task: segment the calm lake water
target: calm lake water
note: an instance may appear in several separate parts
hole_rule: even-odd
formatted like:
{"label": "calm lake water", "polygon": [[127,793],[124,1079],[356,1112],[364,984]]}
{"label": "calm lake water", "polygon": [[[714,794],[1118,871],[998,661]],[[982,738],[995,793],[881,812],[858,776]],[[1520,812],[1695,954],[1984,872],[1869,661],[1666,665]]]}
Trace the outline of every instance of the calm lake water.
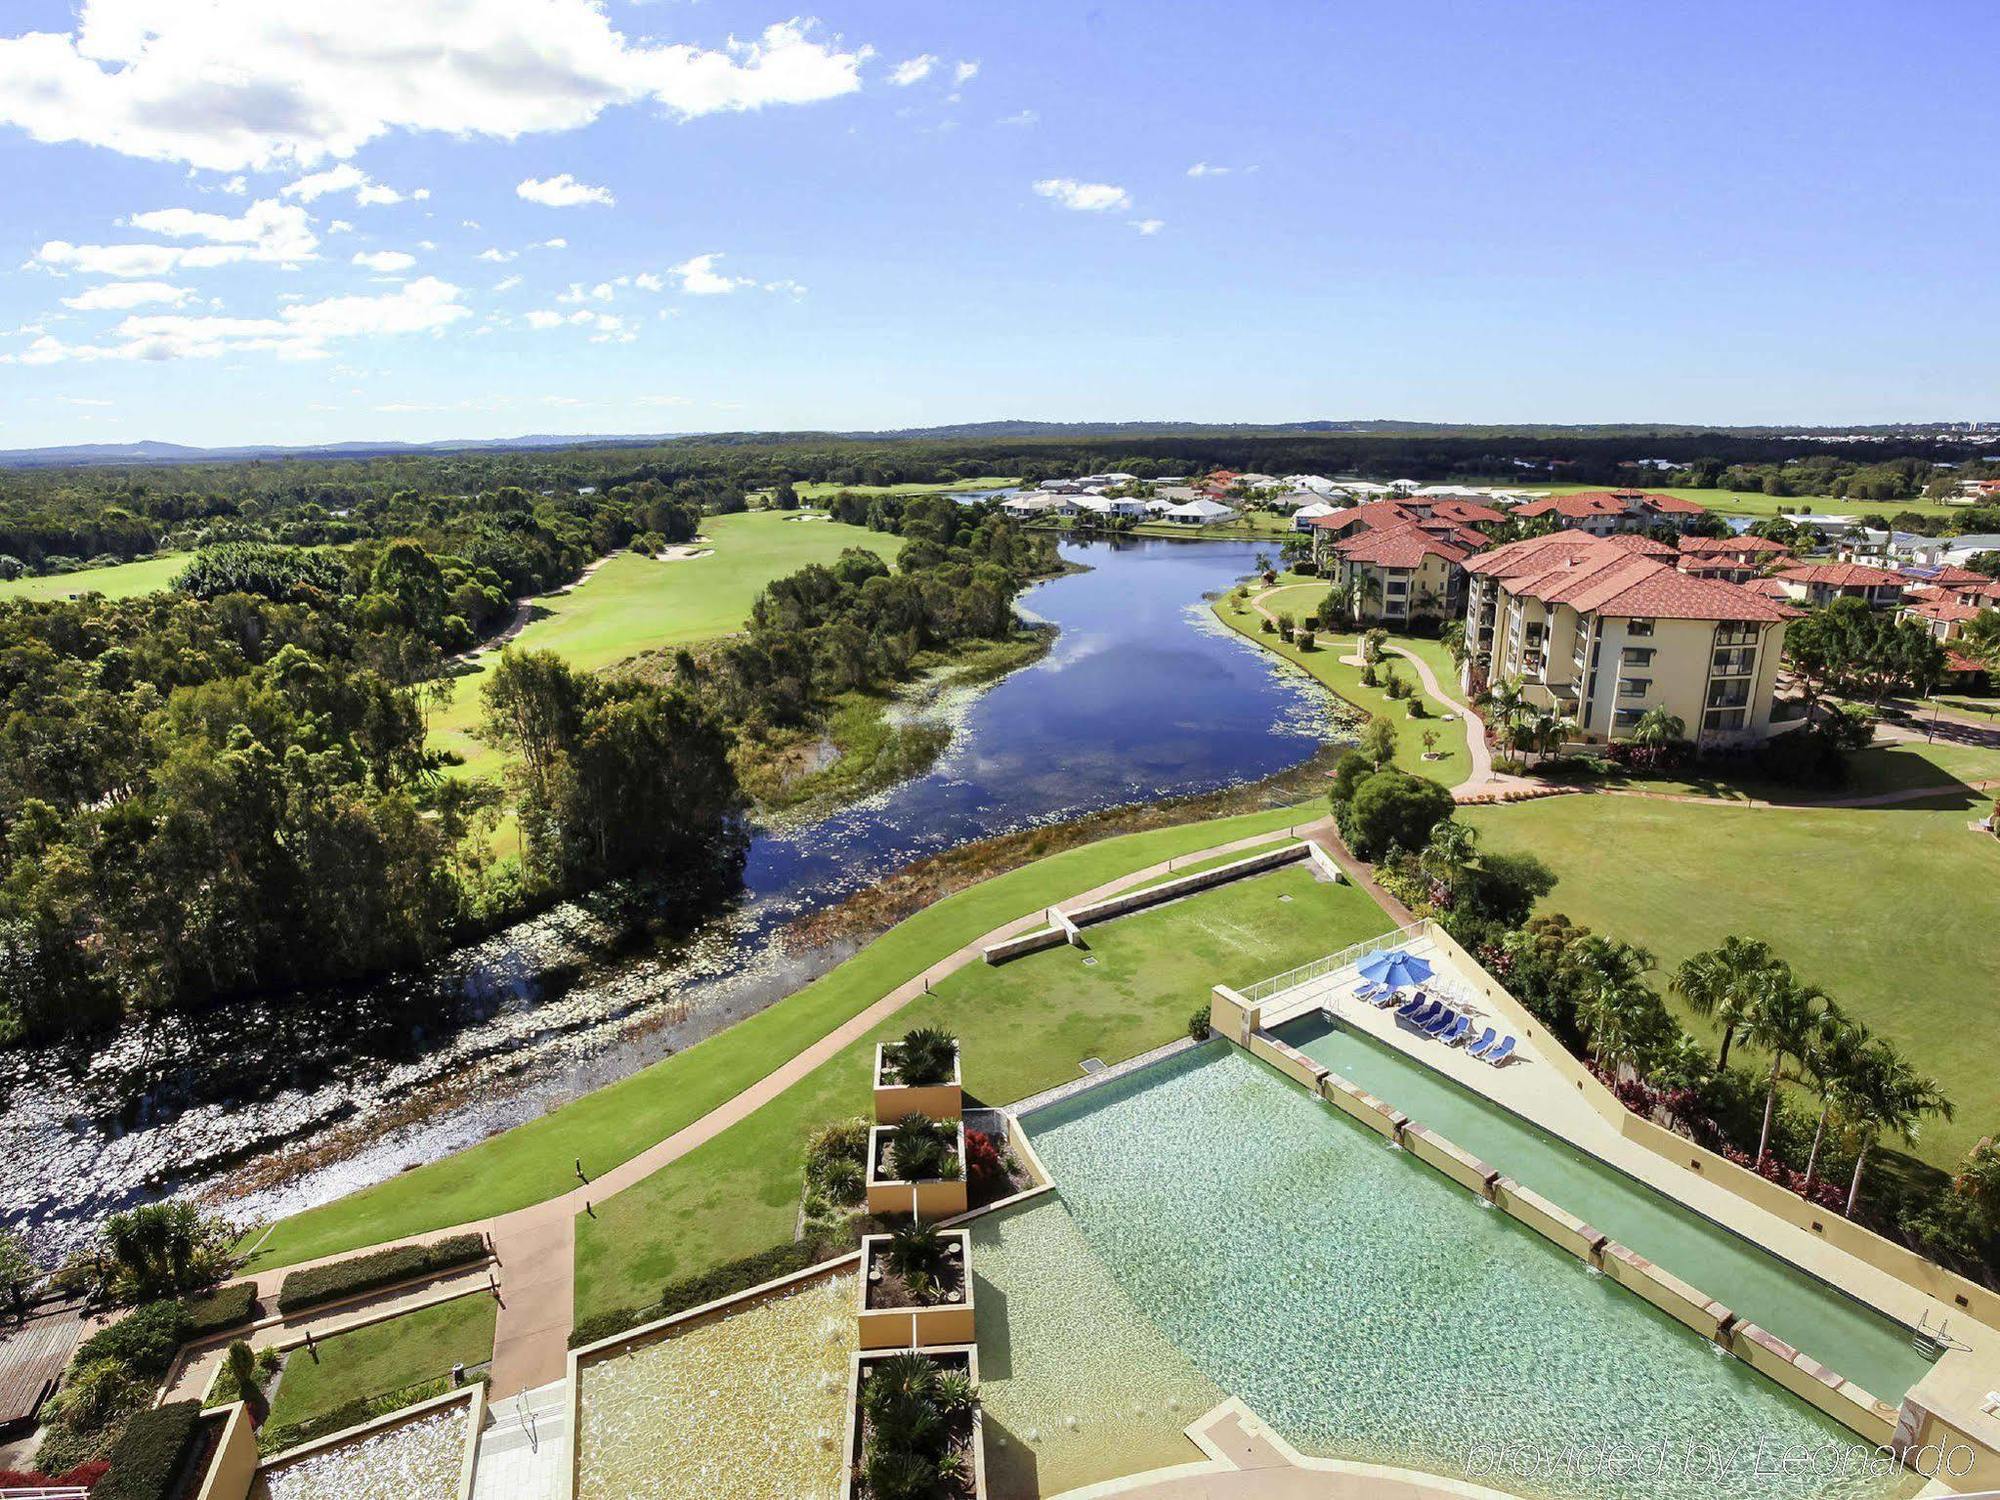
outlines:
{"label": "calm lake water", "polygon": [[953,744],[931,772],[806,826],[756,833],[735,895],[704,901],[684,929],[621,953],[611,924],[582,906],[565,906],[411,975],[332,995],[289,996],[123,1035],[95,1050],[0,1053],[0,1153],[8,1162],[0,1222],[37,1225],[36,1239],[53,1249],[121,1205],[166,1191],[204,1192],[246,1218],[296,1211],[472,1142],[630,1072],[764,1006],[845,956],[845,948],[788,945],[782,930],[911,862],[966,842],[1117,805],[1256,780],[1299,764],[1337,729],[1324,695],[1305,677],[1215,624],[1201,601],[1251,570],[1260,545],[1142,540],[1065,544],[1065,556],[1089,569],[1029,589],[1019,609],[1061,632],[1047,658],[999,682],[929,707],[954,721]]}

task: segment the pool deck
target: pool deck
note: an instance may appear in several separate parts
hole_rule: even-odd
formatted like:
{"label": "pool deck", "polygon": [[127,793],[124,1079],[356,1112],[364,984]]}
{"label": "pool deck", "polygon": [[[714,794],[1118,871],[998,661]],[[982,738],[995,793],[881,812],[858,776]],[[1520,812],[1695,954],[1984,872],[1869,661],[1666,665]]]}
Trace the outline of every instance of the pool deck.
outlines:
{"label": "pool deck", "polygon": [[[1428,960],[1437,971],[1430,986],[1477,1020],[1518,1038],[1513,1060],[1497,1068],[1401,1029],[1389,1012],[1352,998],[1360,977],[1352,965],[1278,992],[1260,1006],[1264,1029],[1318,1009],[1524,1117],[1912,1329],[1923,1319],[1934,1328],[1947,1319],[1951,1335],[1969,1348],[1948,1350],[1909,1394],[1911,1399],[1989,1446],[2000,1450],[2000,1416],[1983,1409],[1990,1393],[2000,1388],[2000,1330],[1781,1218],[1723,1185],[1686,1170],[1619,1132],[1549,1060],[1545,1049],[1561,1047],[1529,1018],[1504,1014],[1481,995],[1487,976],[1467,973],[1442,946],[1426,935],[1401,944],[1404,950]],[[1893,1405],[1901,1393],[1877,1393]],[[1487,1163],[1505,1173],[1507,1162]]]}
{"label": "pool deck", "polygon": [[1309,1457],[1292,1448],[1240,1400],[1232,1397],[1186,1427],[1186,1434],[1208,1457],[1203,1461],[1121,1478],[1062,1493],[1054,1500],[1516,1500],[1510,1493],[1404,1469]]}

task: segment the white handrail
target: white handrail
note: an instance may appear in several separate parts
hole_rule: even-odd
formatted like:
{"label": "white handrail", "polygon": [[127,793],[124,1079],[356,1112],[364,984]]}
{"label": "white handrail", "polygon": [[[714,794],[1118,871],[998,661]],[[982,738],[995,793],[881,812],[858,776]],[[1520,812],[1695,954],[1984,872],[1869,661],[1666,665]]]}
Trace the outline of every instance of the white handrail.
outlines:
{"label": "white handrail", "polygon": [[1239,991],[1252,1005],[1266,1000],[1286,990],[1338,971],[1367,953],[1412,940],[1425,932],[1426,924],[1422,919],[1372,938],[1358,942],[1334,953],[1257,982]]}

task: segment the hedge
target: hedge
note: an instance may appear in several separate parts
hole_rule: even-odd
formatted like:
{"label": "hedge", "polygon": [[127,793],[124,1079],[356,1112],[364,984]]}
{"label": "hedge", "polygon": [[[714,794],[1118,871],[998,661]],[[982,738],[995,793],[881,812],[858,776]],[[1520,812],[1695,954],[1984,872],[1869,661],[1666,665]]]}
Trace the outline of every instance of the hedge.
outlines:
{"label": "hedge", "polygon": [[190,1335],[190,1316],[184,1304],[172,1299],[143,1305],[93,1335],[75,1351],[69,1365],[72,1373],[98,1361],[113,1361],[135,1378],[156,1382],[164,1378],[178,1350]]}
{"label": "hedge", "polygon": [[659,1300],[647,1307],[602,1313],[578,1323],[569,1339],[571,1349],[606,1339],[631,1328],[650,1323],[803,1270],[830,1256],[830,1248],[813,1239],[784,1243],[666,1285]]}
{"label": "hedge", "polygon": [[168,1500],[194,1437],[202,1409],[195,1401],[173,1403],[137,1413],[129,1422],[109,1454],[110,1472],[92,1491],[93,1500]]}
{"label": "hedge", "polygon": [[283,1282],[277,1300],[278,1310],[286,1314],[486,1259],[488,1252],[483,1235],[469,1233],[449,1237],[428,1245],[403,1246],[290,1273]]}
{"label": "hedge", "polygon": [[190,1301],[187,1305],[190,1339],[200,1338],[249,1323],[256,1317],[259,1307],[254,1283],[245,1281],[223,1287],[207,1296]]}

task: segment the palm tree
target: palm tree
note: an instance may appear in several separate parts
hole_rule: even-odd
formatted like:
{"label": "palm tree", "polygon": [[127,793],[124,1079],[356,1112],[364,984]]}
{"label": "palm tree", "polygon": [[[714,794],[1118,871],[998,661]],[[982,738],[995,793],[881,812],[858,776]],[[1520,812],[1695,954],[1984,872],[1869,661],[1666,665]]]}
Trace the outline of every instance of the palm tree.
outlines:
{"label": "palm tree", "polygon": [[1933,1113],[1948,1121],[1954,1115],[1953,1105],[1932,1080],[1916,1072],[1888,1043],[1877,1038],[1861,1055],[1848,1108],[1862,1133],[1844,1213],[1852,1219],[1858,1202],[1864,1168],[1873,1144],[1885,1130],[1912,1145],[1916,1140],[1923,1116]]}
{"label": "palm tree", "polygon": [[1653,957],[1647,950],[1592,934],[1574,941],[1564,955],[1575,976],[1575,1020],[1588,1036],[1592,1059],[1600,1066],[1631,1060],[1636,1044],[1635,1026],[1651,998],[1641,976],[1653,966]]}
{"label": "palm tree", "polygon": [[1644,712],[1634,727],[1631,736],[1632,742],[1643,747],[1657,749],[1685,739],[1685,721],[1671,713],[1662,705],[1655,705]]}
{"label": "palm tree", "polygon": [[1691,955],[1677,967],[1669,986],[1698,1015],[1715,1018],[1723,1029],[1717,1064],[1718,1071],[1726,1067],[1731,1045],[1753,1009],[1757,977],[1777,961],[1765,942],[1729,935],[1718,948]]}
{"label": "palm tree", "polygon": [[1523,727],[1529,716],[1530,710],[1521,679],[1505,677],[1490,685],[1485,696],[1486,719],[1499,743],[1509,750],[1520,748]]}
{"label": "palm tree", "polygon": [[1782,961],[1764,970],[1757,983],[1756,997],[1746,1025],[1746,1038],[1771,1054],[1772,1060],[1759,1144],[1754,1166],[1761,1169],[1767,1155],[1784,1061],[1801,1055],[1818,1021],[1826,997],[1816,987],[1799,982]]}
{"label": "palm tree", "polygon": [[1802,1196],[1810,1199],[1829,1117],[1850,1088],[1858,1065],[1858,1057],[1872,1037],[1865,1024],[1850,1018],[1829,1001],[1800,1058],[1802,1070],[1811,1081],[1822,1103],[1807,1164]]}

